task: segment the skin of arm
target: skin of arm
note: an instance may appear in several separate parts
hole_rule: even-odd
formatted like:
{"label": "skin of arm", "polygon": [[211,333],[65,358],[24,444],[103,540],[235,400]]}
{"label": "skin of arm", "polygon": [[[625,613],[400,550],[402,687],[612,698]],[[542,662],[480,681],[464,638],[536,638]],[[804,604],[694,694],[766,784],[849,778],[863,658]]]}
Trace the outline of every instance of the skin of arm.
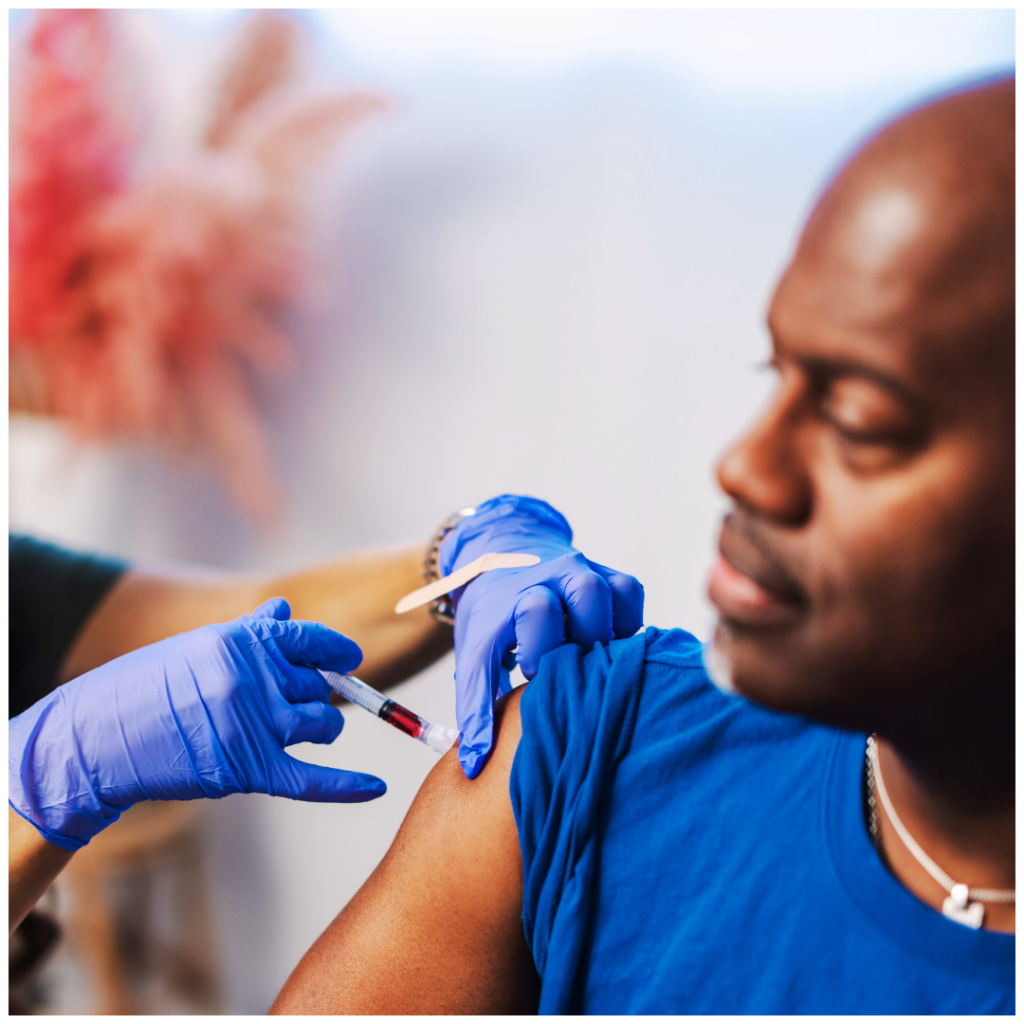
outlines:
{"label": "skin of arm", "polygon": [[11,934],[70,860],[73,854],[48,843],[31,824],[9,807],[9,935]]}
{"label": "skin of arm", "polygon": [[211,623],[228,621],[247,613],[272,596],[281,596],[290,603],[293,618],[319,621],[353,639],[365,653],[358,675],[379,689],[406,679],[444,654],[452,647],[452,628],[433,620],[424,606],[400,616],[393,612],[399,598],[422,585],[423,544],[370,550],[342,560],[284,576],[262,578],[211,573],[186,567],[163,570],[129,570],[109,591],[74,642],[58,674],[61,684],[132,650]]}
{"label": "skin of arm", "polygon": [[313,1014],[536,1013],[540,986],[520,919],[523,892],[521,852],[509,794],[510,771],[521,733],[519,706],[522,687],[503,698],[496,708],[497,743],[488,764],[474,781],[465,779],[454,750],[443,757],[426,779],[390,849],[373,874],[302,959],[279,994],[271,1014]]}

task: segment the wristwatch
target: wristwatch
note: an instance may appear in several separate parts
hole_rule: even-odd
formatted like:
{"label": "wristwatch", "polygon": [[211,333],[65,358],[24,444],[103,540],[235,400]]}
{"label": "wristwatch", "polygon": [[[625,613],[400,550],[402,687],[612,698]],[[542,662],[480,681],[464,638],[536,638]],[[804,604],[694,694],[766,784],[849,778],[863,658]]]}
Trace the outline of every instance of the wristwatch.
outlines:
{"label": "wristwatch", "polygon": [[[427,549],[423,564],[423,578],[426,585],[440,578],[439,557],[440,548],[444,540],[451,531],[467,517],[475,514],[476,508],[468,507],[453,513],[445,519],[432,537]],[[446,594],[434,600],[427,606],[430,614],[435,620],[453,626],[455,608],[450,596]]]}

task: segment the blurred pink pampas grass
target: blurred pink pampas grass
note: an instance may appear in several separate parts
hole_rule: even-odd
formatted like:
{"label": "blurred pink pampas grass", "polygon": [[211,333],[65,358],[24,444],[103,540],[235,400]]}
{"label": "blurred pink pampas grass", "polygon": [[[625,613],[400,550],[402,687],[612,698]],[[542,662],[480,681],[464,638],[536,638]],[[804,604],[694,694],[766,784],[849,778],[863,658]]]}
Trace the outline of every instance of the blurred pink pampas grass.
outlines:
{"label": "blurred pink pampas grass", "polygon": [[303,277],[303,205],[299,199],[307,176],[347,127],[384,103],[370,94],[317,95],[284,88],[295,54],[295,29],[285,17],[263,14],[251,20],[215,103],[206,137],[194,151],[141,177],[132,175],[133,141],[128,90],[120,79],[110,11],[61,10],[37,12],[20,78],[14,89],[10,206],[10,296],[11,406],[63,417],[81,439],[134,438],[158,440],[179,453],[205,453],[219,464],[233,499],[259,523],[268,524],[279,514],[280,505],[251,392],[251,372],[279,373],[292,365],[291,347],[277,324],[283,309],[298,298]]}

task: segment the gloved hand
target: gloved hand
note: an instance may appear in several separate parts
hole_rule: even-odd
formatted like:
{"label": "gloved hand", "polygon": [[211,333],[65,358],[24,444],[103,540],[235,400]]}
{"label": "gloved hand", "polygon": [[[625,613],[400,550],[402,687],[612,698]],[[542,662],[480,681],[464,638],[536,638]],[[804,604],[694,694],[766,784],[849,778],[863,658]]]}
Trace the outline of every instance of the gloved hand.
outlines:
{"label": "gloved hand", "polygon": [[346,673],[362,661],[356,643],[319,623],[289,621],[290,608],[282,598],[275,598],[233,622],[202,627],[131,652],[62,685],[9,723],[10,804],[54,846],[76,851],[133,804],[143,800],[185,800],[252,791],[310,801],[359,802],[374,799],[387,791],[383,781],[373,776],[315,765],[292,758],[282,748],[297,742],[331,743],[343,729],[343,715],[329,704],[331,690],[314,665]]}
{"label": "gloved hand", "polygon": [[502,495],[479,505],[475,514],[463,520],[447,535],[439,551],[439,571],[445,576],[488,552],[521,552],[539,555],[542,563],[528,568],[491,570],[479,576],[455,593],[456,711],[461,737],[459,758],[467,778],[474,778],[485,765],[493,743],[493,701],[510,688],[507,670],[517,662],[527,680],[535,676],[541,656],[569,641],[585,646],[633,635],[642,624],[644,592],[639,580],[590,561],[571,545],[572,530],[563,516],[544,501],[526,496]]}

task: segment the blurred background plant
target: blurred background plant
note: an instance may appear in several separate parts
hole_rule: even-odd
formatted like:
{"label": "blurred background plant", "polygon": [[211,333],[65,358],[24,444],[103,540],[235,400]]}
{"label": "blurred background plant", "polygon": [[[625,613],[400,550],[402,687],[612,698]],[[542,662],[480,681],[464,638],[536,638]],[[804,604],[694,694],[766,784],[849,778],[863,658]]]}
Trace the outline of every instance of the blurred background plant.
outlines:
{"label": "blurred background plant", "polygon": [[147,129],[145,89],[117,23],[117,11],[68,9],[40,11],[14,64],[10,196],[10,408],[62,418],[83,441],[127,438],[157,443],[175,454],[199,458],[219,470],[234,501],[261,526],[274,523],[281,506],[252,392],[253,373],[280,374],[290,369],[294,354],[280,323],[284,309],[301,298],[304,279],[304,186],[327,152],[353,123],[383,104],[366,93],[315,92],[296,83],[300,36],[294,20],[267,12],[251,16],[227,62],[218,93],[210,97],[205,130],[192,147],[154,165],[144,160]]}

